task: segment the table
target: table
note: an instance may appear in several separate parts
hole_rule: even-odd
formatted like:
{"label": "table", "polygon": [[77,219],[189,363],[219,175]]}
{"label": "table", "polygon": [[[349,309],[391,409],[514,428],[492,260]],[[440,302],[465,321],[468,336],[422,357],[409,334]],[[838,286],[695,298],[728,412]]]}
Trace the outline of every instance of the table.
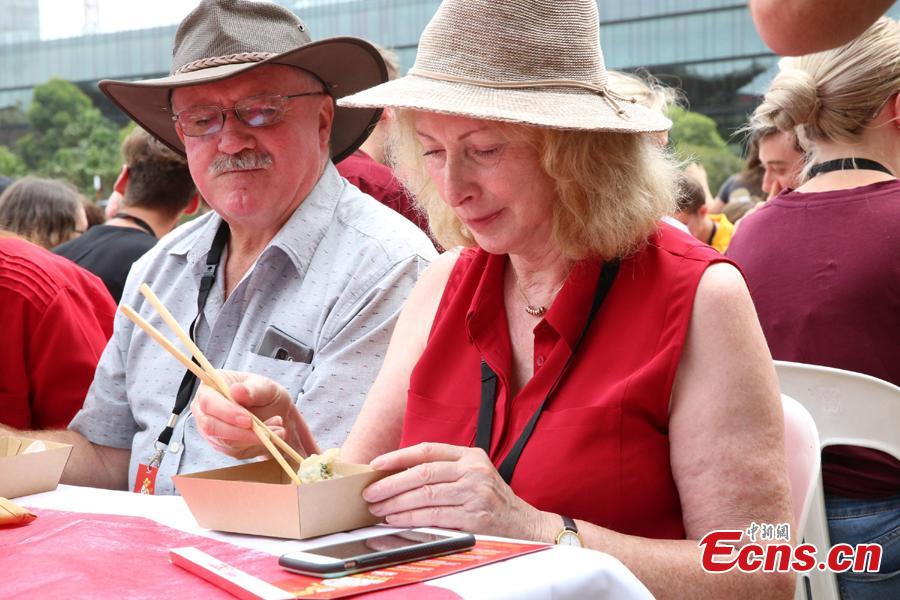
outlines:
{"label": "table", "polygon": [[[546,550],[429,581],[428,585],[465,599],[518,599],[609,598],[643,600],[653,596],[616,558],[596,551],[567,547],[554,547]],[[305,541],[289,540],[217,532],[199,528],[181,496],[145,496],[134,493],[64,485],[59,485],[58,490],[14,499],[21,505],[38,509],[144,517],[177,530],[277,555],[311,546],[357,539],[395,530],[384,526],[376,526]],[[89,589],[73,589],[71,597],[91,597]],[[400,597],[404,588],[394,588],[393,592]],[[53,565],[47,565],[48,573],[53,571]],[[0,544],[4,532],[0,528]]]}

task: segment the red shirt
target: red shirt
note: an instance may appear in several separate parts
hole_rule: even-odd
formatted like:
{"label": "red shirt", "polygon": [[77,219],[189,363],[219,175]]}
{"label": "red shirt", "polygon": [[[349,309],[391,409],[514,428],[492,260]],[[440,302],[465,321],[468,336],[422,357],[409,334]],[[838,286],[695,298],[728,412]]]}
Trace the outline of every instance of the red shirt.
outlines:
{"label": "red shirt", "polygon": [[[543,411],[510,482],[516,494],[537,508],[577,518],[627,534],[676,539],[685,537],[679,497],[670,468],[667,428],[670,394],[688,327],[697,284],[707,265],[724,260],[716,251],[668,225],[662,225],[643,250],[622,261],[617,278],[558,389]],[[587,320],[601,266],[595,261],[578,262],[549,310],[534,330],[534,376],[513,399],[508,395],[512,356],[502,290],[506,258],[479,250],[463,251],[449,279],[426,348],[412,373],[401,443],[402,447],[429,440],[471,447],[474,441],[481,388],[480,365],[482,355],[498,376],[498,381],[490,458],[499,465],[550,388],[569,356]]]}
{"label": "red shirt", "polygon": [[404,216],[415,224],[424,232],[429,235],[427,217],[424,212],[417,207],[413,199],[397,179],[391,169],[376,161],[360,149],[349,156],[336,165],[337,169],[341,176],[365,193]]}
{"label": "red shirt", "polygon": [[0,347],[0,422],[18,429],[64,428],[82,405],[100,356],[112,332],[112,323],[116,307],[101,280],[69,261],[21,239],[0,237],[0,310],[2,314],[3,342]]}

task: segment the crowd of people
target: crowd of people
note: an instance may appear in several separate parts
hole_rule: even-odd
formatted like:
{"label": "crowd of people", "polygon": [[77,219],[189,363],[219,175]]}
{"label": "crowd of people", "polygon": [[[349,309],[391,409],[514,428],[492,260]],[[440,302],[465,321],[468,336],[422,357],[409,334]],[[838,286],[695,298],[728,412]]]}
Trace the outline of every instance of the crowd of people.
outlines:
{"label": "crowd of people", "polygon": [[[255,415],[304,454],[340,445],[343,460],[395,472],[363,491],[372,513],[395,526],[433,526],[598,549],[619,558],[658,597],[792,597],[792,573],[704,573],[697,541],[712,530],[744,530],[752,523],[792,523],[781,401],[772,358],[857,370],[900,386],[900,183],[900,25],[886,16],[837,48],[786,59],[747,126],[747,165],[712,194],[702,165],[679,164],[667,148],[668,108],[679,95],[648,77],[605,69],[595,0],[534,0],[530,11],[511,0],[444,0],[421,36],[415,63],[404,77],[388,51],[356,38],[313,39],[294,13],[274,3],[202,0],[176,31],[171,75],[146,81],[102,81],[99,88],[138,125],[122,144],[123,164],[103,223],[91,227],[79,192],[66,183],[29,176],[11,183],[0,197],[0,304],[11,327],[0,394],[0,429],[74,445],[63,482],[172,495],[172,475],[221,467],[267,455],[250,422]],[[822,466],[833,542],[884,544],[881,574],[841,574],[845,598],[891,597],[900,591],[900,461],[881,452],[840,445],[827,450]],[[114,307],[125,303],[158,328],[163,321],[138,290],[146,282],[229,382],[233,402],[200,382]]]}

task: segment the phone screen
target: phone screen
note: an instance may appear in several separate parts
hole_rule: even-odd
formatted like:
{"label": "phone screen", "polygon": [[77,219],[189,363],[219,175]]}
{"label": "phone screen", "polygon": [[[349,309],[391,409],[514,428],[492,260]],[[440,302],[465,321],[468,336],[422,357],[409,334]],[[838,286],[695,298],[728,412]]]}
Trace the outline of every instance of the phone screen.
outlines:
{"label": "phone screen", "polygon": [[321,577],[338,577],[367,570],[464,551],[475,545],[475,538],[470,534],[455,532],[443,533],[439,530],[418,529],[399,532],[294,552],[283,555],[279,558],[279,564],[289,571]]}
{"label": "phone screen", "polygon": [[447,537],[424,532],[412,531],[405,531],[394,534],[379,536],[311,549],[305,551],[311,554],[316,554],[338,559],[346,559],[374,553],[404,548],[435,541],[447,539]]}

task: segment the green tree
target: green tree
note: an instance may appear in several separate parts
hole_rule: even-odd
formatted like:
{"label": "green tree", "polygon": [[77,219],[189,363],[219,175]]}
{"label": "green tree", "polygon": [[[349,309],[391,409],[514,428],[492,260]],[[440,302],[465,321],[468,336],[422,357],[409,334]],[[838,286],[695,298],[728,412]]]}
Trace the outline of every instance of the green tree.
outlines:
{"label": "green tree", "polygon": [[64,179],[74,184],[86,194],[92,195],[94,175],[99,175],[108,190],[119,171],[120,163],[118,131],[114,124],[104,117],[87,96],[75,84],[59,79],[52,79],[46,83],[35,88],[33,101],[26,115],[32,131],[18,140],[16,147],[17,153],[31,172],[46,176]]}
{"label": "green tree", "polygon": [[744,161],[733,152],[717,131],[715,122],[710,118],[702,114],[691,112],[676,106],[669,110],[668,115],[673,122],[673,126],[670,132],[670,138],[673,150],[678,159],[685,162],[700,162],[706,170],[711,191],[714,195],[719,187],[729,175],[741,170]]}
{"label": "green tree", "polygon": [[5,176],[14,178],[27,174],[27,168],[23,161],[6,146],[0,144],[0,176]]}

